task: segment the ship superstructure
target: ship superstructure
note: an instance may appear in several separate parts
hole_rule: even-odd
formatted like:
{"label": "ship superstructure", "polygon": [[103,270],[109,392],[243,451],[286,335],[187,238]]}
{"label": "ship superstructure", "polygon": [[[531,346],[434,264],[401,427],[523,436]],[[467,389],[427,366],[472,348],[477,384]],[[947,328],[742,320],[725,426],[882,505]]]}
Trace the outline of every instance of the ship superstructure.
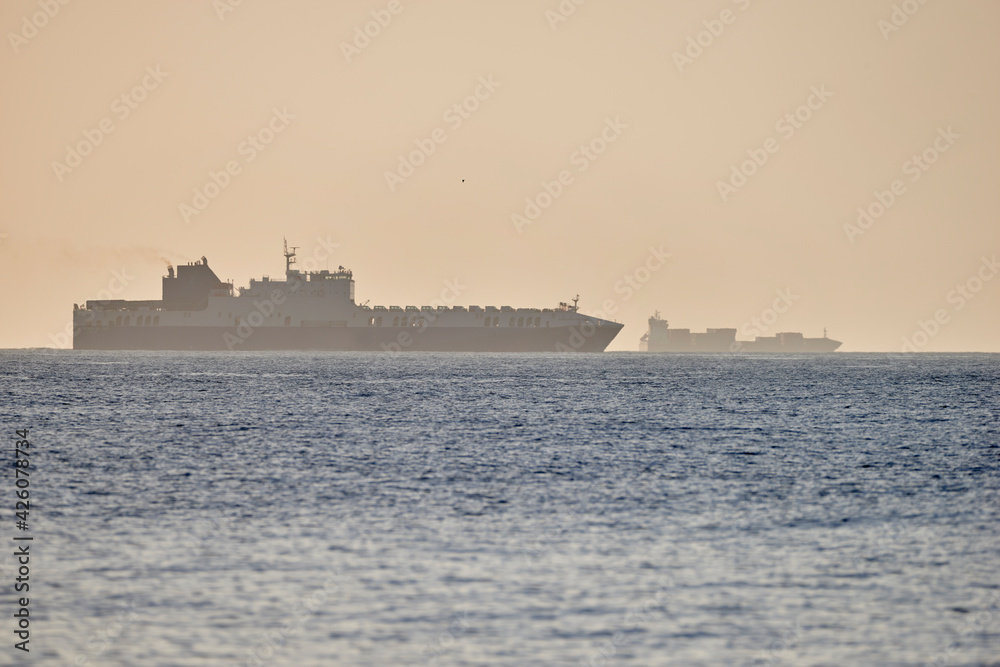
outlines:
{"label": "ship superstructure", "polygon": [[709,329],[702,333],[693,332],[689,329],[671,329],[669,323],[656,312],[648,321],[649,329],[640,340],[640,350],[651,352],[783,352],[816,353],[832,352],[841,346],[841,342],[828,338],[824,330],[824,338],[805,338],[802,333],[787,332],[779,333],[773,336],[758,336],[751,340],[736,340],[737,329],[733,328],[723,328]]}
{"label": "ship superstructure", "polygon": [[163,278],[162,299],[149,301],[93,300],[74,306],[74,349],[208,350],[332,350],[379,351],[602,352],[622,328],[621,324],[580,313],[576,301],[551,308],[452,306],[440,302],[422,306],[373,306],[356,304],[353,272],[341,266],[337,270],[301,271],[296,268],[295,247],[290,250],[285,243],[285,280],[251,279],[249,287],[237,289],[218,278],[205,259],[169,269]]}

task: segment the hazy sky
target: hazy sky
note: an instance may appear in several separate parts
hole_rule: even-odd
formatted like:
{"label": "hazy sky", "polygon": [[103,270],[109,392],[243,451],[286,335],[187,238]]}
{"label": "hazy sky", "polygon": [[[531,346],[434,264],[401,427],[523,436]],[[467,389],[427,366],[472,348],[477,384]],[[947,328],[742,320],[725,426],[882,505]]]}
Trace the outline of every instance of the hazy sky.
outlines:
{"label": "hazy sky", "polygon": [[282,236],[320,267],[345,265],[354,270],[359,304],[423,305],[457,282],[460,305],[550,307],[579,293],[582,312],[602,311],[626,325],[609,350],[634,350],[654,309],[679,328],[734,327],[763,334],[792,331],[841,339],[844,351],[900,351],[906,338],[923,351],[1000,351],[1000,229],[997,203],[1000,150],[1000,4],[992,0],[737,0],[671,1],[657,0],[403,0],[385,1],[255,0],[115,1],[5,0],[0,7],[5,42],[0,60],[0,282],[0,347],[59,346],[75,303],[111,294],[130,299],[159,298],[164,266],[206,256],[220,277],[244,286],[252,276],[283,274]]}

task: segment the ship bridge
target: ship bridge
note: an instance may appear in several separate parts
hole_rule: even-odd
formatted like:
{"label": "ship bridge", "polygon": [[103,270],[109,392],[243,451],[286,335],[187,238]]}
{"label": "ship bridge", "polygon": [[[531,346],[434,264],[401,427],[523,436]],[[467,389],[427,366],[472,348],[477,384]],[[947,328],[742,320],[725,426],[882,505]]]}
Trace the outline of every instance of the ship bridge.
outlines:
{"label": "ship bridge", "polygon": [[355,285],[352,271],[342,266],[335,270],[301,271],[295,268],[297,247],[289,248],[285,240],[284,255],[286,260],[285,281],[273,281],[266,275],[261,280],[251,279],[249,288],[240,288],[239,292],[240,296],[258,296],[265,295],[271,290],[277,288],[287,291],[290,295],[320,297],[338,297],[353,303],[355,296]]}

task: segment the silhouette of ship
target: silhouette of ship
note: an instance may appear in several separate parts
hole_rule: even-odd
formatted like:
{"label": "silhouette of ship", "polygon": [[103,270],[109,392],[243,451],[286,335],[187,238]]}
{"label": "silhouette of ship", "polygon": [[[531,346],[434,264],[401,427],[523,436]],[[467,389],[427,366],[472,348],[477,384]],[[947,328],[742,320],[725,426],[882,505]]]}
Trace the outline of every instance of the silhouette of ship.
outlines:
{"label": "silhouette of ship", "polygon": [[560,303],[558,308],[467,307],[443,305],[392,307],[356,305],[353,272],[341,266],[335,271],[300,271],[295,268],[296,251],[285,244],[285,280],[251,279],[249,287],[235,290],[231,282],[220,281],[205,259],[175,268],[170,266],[162,284],[162,300],[92,300],[74,307],[74,349],[97,350],[322,350],[355,351],[578,352],[601,352],[615,337],[624,325],[579,313],[578,297],[571,303]]}
{"label": "silhouette of ship", "polygon": [[648,319],[649,329],[640,339],[640,350],[651,352],[711,352],[826,353],[835,351],[843,343],[828,338],[824,329],[824,338],[806,338],[800,333],[779,333],[774,336],[757,336],[753,341],[737,341],[735,328],[708,329],[703,333],[693,333],[688,329],[670,329],[667,321],[660,318],[659,311]]}

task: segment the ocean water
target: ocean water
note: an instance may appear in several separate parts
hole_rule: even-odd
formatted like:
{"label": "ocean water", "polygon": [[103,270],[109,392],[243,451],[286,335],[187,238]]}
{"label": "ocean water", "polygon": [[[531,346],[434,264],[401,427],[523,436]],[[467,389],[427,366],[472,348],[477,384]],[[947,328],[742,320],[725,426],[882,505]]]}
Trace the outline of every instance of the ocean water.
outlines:
{"label": "ocean water", "polygon": [[[240,665],[338,666],[455,665],[1000,665],[1000,355],[885,355],[777,356],[602,354],[597,355],[100,353],[63,351],[0,351],[0,423],[9,438],[18,427],[32,429],[30,533],[13,528],[13,446],[5,447],[0,568],[0,664],[135,666]],[[14,650],[14,534],[31,534],[30,654]]]}

